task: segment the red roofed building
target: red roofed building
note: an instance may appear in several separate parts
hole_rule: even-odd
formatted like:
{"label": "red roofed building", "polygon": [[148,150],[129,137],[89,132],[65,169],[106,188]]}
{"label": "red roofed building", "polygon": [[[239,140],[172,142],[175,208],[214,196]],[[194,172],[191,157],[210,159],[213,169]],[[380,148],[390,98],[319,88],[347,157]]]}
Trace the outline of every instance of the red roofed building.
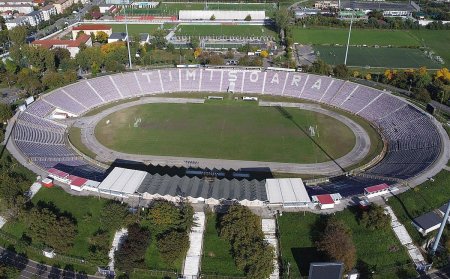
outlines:
{"label": "red roofed building", "polygon": [[69,181],[70,179],[70,186],[71,190],[80,191],[82,191],[85,184],[88,180],[84,178],[72,175],[71,174],[68,178]]}
{"label": "red roofed building", "polygon": [[80,50],[80,45],[84,44],[89,47],[92,46],[92,41],[90,36],[85,34],[79,36],[76,40],[63,40],[57,39],[37,40],[32,42],[32,45],[40,46],[49,49],[59,48],[63,48],[68,49],[72,58],[76,56]]}
{"label": "red roofed building", "polygon": [[101,31],[106,33],[109,37],[112,33],[112,27],[108,25],[100,24],[84,24],[72,28],[72,37],[74,40],[79,32],[83,32],[88,35],[95,34],[96,34]]}
{"label": "red roofed building", "polygon": [[389,193],[389,185],[388,185],[384,183],[382,184],[376,185],[364,188],[364,195],[369,198],[370,198],[382,195]]}
{"label": "red roofed building", "polygon": [[317,204],[319,205],[320,209],[330,209],[334,208],[335,204],[338,204],[342,198],[342,196],[338,193],[334,193],[336,194],[324,194],[320,195],[312,196],[312,201]]}

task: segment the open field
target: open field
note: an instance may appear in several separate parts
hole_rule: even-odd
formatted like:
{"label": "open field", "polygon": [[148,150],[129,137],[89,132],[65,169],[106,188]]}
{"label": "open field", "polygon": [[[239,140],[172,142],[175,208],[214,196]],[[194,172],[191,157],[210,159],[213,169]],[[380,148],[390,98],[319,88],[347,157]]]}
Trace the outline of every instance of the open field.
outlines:
{"label": "open field", "polygon": [[[419,49],[401,48],[384,48],[362,47],[349,47],[347,63],[348,66],[355,66],[364,67],[368,66],[373,67],[396,68],[418,68],[422,66],[432,69],[436,69],[442,67],[442,65],[430,59]],[[317,45],[313,48],[320,53],[319,57],[329,64],[335,65],[344,63],[346,47],[342,46],[323,46]]]}
{"label": "open field", "polygon": [[[154,31],[161,27],[161,25],[157,24],[128,24],[128,30],[129,34],[133,34],[146,33],[152,34]],[[114,32],[125,32],[125,24],[113,24],[111,25],[113,33]]]}
{"label": "open field", "polygon": [[[371,46],[375,45],[386,46],[390,45],[395,46],[420,46],[419,41],[412,35],[402,30],[387,30],[365,29],[353,29],[351,34],[350,45],[363,45],[365,44]],[[347,45],[348,29],[335,28],[323,29],[310,29],[294,28],[293,33],[294,41],[298,43],[319,45],[326,44],[332,44]]]}
{"label": "open field", "polygon": [[229,242],[219,237],[216,227],[217,215],[213,213],[209,213],[207,216],[206,230],[205,231],[203,244],[204,248],[203,256],[201,261],[202,267],[201,266],[202,273],[209,275],[236,276],[244,276],[244,273],[238,270],[230,253],[231,248]]}
{"label": "open field", "polygon": [[404,193],[398,195],[389,199],[388,204],[391,206],[399,220],[399,221],[403,223],[413,239],[417,243],[421,243],[424,239],[419,232],[415,229],[411,223],[411,220],[423,214],[436,209],[448,202],[450,195],[450,171],[443,170],[434,177],[435,182],[428,181]]}
{"label": "open field", "polygon": [[176,35],[183,36],[270,36],[275,37],[277,36],[274,30],[269,26],[242,25],[179,25],[176,32]]}
{"label": "open field", "polygon": [[[375,275],[373,278],[387,279],[392,278],[412,278],[415,274],[413,266],[409,262],[409,258],[406,251],[401,245],[391,229],[384,231],[377,230],[373,231],[366,228],[358,223],[355,213],[349,209],[336,213],[336,217],[341,220],[351,228],[354,242],[357,250],[357,264],[360,268],[371,266],[375,266]],[[283,216],[279,218],[280,238],[282,256],[285,261],[290,263],[291,278],[300,278],[300,276],[308,276],[309,264],[313,262],[325,260],[321,254],[316,250],[315,242],[320,233],[319,225],[324,217],[320,215],[309,213],[283,213]],[[403,266],[399,269],[395,266]]]}
{"label": "open field", "polygon": [[[92,235],[100,229],[100,215],[107,200],[90,197],[85,197],[73,196],[65,192],[59,188],[42,188],[32,200],[33,204],[44,203],[53,205],[61,211],[72,216],[77,222],[77,233],[73,246],[67,254],[77,258],[85,258],[89,253],[89,248],[90,244],[89,239]],[[8,222],[2,229],[2,230],[20,240],[27,233],[25,224],[21,221]],[[58,259],[54,260],[49,260],[40,255],[31,254],[34,260],[41,260],[50,264],[59,263]],[[94,266],[85,265],[74,267],[79,270],[84,270],[90,272],[95,272]],[[109,232],[109,237],[112,239],[114,232]],[[19,247],[18,252],[22,252]],[[37,243],[32,244],[39,245]]]}
{"label": "open field", "polygon": [[256,10],[264,10],[267,12],[273,12],[276,7],[274,3],[217,3],[189,3],[183,2],[185,3],[162,3],[155,8],[144,8],[140,9],[136,8],[127,8],[126,10],[127,14],[132,15],[139,15],[172,16],[176,16],[180,10],[245,10],[249,11]]}
{"label": "open field", "polygon": [[445,60],[447,67],[450,63],[450,52],[448,49],[450,45],[450,30],[425,30],[412,30],[408,31],[419,40],[421,44],[431,48],[433,50]]}
{"label": "open field", "polygon": [[[292,116],[292,120],[286,118],[275,108],[268,108],[260,107],[254,103],[230,101],[219,102],[200,104],[150,104],[132,107],[113,113],[100,122],[95,129],[95,135],[101,143],[112,149],[131,154],[141,154],[247,160],[280,162],[311,163],[328,161],[331,159],[316,147],[309,137],[308,130],[310,126],[317,126],[320,136],[314,139],[332,158],[338,158],[348,153],[353,147],[355,143],[355,137],[352,131],[342,123],[330,117],[310,111],[294,109],[286,109]],[[111,123],[106,124],[107,120]]]}

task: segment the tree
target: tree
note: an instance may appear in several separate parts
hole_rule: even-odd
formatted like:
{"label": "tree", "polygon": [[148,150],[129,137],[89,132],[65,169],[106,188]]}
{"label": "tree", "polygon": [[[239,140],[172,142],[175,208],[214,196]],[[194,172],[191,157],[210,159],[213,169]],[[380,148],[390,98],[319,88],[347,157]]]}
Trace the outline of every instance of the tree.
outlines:
{"label": "tree", "polygon": [[167,43],[165,31],[161,29],[157,29],[153,34],[154,37],[152,38],[150,42],[152,47],[158,49],[163,49],[166,47]]}
{"label": "tree", "polygon": [[211,22],[212,21],[216,20],[216,18],[214,14],[210,17]]}
{"label": "tree", "polygon": [[361,218],[361,224],[365,226],[367,228],[371,230],[385,230],[390,228],[390,224],[391,220],[390,215],[386,214],[383,207],[380,206],[375,204],[372,204],[368,210],[363,212]]}
{"label": "tree", "polygon": [[100,224],[102,229],[107,230],[116,230],[120,229],[123,224],[123,222],[128,215],[128,212],[126,207],[119,203],[114,201],[109,201],[111,202],[106,203],[101,211],[100,218]]}
{"label": "tree", "polygon": [[189,237],[186,231],[181,232],[173,230],[169,232],[161,235],[157,242],[157,248],[160,253],[162,258],[167,264],[171,265],[178,259],[185,255],[189,247]]}
{"label": "tree", "polygon": [[267,58],[269,56],[269,52],[266,50],[262,50],[260,54],[261,57],[263,58]]}
{"label": "tree", "polygon": [[16,267],[12,265],[8,265],[5,263],[0,261],[0,279],[7,279],[14,278],[18,278],[20,274],[20,270],[16,268]]}
{"label": "tree", "polygon": [[163,233],[169,231],[178,229],[182,223],[182,216],[180,210],[172,203],[167,201],[161,200],[157,200],[151,207],[148,214],[147,218],[153,226],[153,229],[159,233]]}
{"label": "tree", "polygon": [[450,72],[447,68],[443,68],[441,69],[440,69],[436,72],[435,79],[440,79],[445,82],[450,82]]}
{"label": "tree", "polygon": [[107,33],[106,33],[103,31],[98,31],[95,36],[95,41],[99,43],[103,44],[108,42],[108,37]]}
{"label": "tree", "polygon": [[250,14],[248,14],[245,18],[244,20],[247,21],[251,21],[252,19]]}
{"label": "tree", "polygon": [[0,16],[0,30],[2,31],[7,29],[6,25],[6,21],[4,17]]}
{"label": "tree", "polygon": [[58,216],[48,208],[40,208],[34,207],[27,216],[26,219],[30,235],[34,242],[35,241],[40,242],[60,252],[67,252],[73,245],[75,237],[77,234],[76,226],[72,220],[65,216]]}
{"label": "tree", "polygon": [[55,72],[51,71],[53,72],[46,72],[42,78],[42,84],[46,87],[44,88],[53,89],[58,87],[62,87],[60,86],[64,85],[64,81],[62,77],[62,74]]}
{"label": "tree", "polygon": [[[13,116],[12,110],[10,106],[4,103],[0,103],[0,121],[1,123],[5,122]],[[0,190],[1,192],[1,188]]]}
{"label": "tree", "polygon": [[316,73],[323,75],[330,75],[331,71],[331,67],[324,61],[320,59],[314,61],[312,65],[309,69],[311,72]]}
{"label": "tree", "polygon": [[100,230],[93,234],[89,239],[89,248],[88,261],[98,266],[105,266],[109,263],[109,258],[108,254],[110,249],[109,236],[107,231]]}
{"label": "tree", "polygon": [[63,65],[61,64],[67,63],[68,60],[70,60],[70,53],[68,49],[64,48],[57,48],[50,50],[53,52],[55,61],[55,66],[57,70],[59,68]]}
{"label": "tree", "polygon": [[43,91],[43,86],[39,78],[38,73],[27,68],[23,68],[17,75],[17,83],[20,88],[25,90],[29,95],[34,95]]}
{"label": "tree", "polygon": [[289,13],[290,12],[286,9],[279,9],[275,14],[275,22],[279,32],[281,32],[281,30],[284,30],[288,27],[290,18]]}
{"label": "tree", "polygon": [[190,38],[190,47],[195,50],[195,49],[199,48],[200,44],[199,38],[194,36]]}
{"label": "tree", "polygon": [[9,29],[9,37],[12,43],[17,46],[21,46],[25,44],[26,43],[27,31],[27,27],[25,26],[18,26],[14,28],[13,27],[10,31]]}
{"label": "tree", "polygon": [[137,224],[133,224],[128,227],[128,234],[126,239],[119,249],[115,253],[115,257],[116,265],[119,270],[128,272],[133,270],[133,268],[144,268],[145,266],[144,259],[147,248],[150,242],[150,233],[147,229],[142,228]]}
{"label": "tree", "polygon": [[344,79],[349,77],[350,75],[350,71],[347,67],[347,66],[343,64],[338,64],[340,65],[336,65],[333,69],[333,72],[334,76],[340,78],[344,78]]}
{"label": "tree", "polygon": [[343,263],[346,271],[350,270],[355,266],[356,260],[356,250],[352,238],[350,229],[341,221],[334,218],[330,218],[327,222],[326,226],[321,236],[320,240],[316,242],[317,247],[319,251],[324,252],[328,259],[334,261],[339,261]]}

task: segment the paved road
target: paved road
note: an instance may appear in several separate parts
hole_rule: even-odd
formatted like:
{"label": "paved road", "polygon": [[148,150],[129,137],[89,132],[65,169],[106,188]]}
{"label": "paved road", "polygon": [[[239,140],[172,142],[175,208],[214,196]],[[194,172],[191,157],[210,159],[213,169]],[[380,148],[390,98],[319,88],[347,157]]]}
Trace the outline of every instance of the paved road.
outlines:
{"label": "paved road", "polygon": [[348,126],[355,134],[356,142],[354,148],[347,154],[340,158],[336,159],[330,158],[330,161],[321,163],[309,164],[303,164],[233,160],[213,159],[184,157],[158,156],[129,154],[115,151],[104,146],[94,137],[94,129],[98,122],[111,113],[133,106],[146,103],[158,103],[163,102],[168,103],[199,102],[203,102],[203,99],[154,98],[143,98],[137,101],[125,103],[103,111],[94,116],[88,117],[81,117],[77,119],[74,125],[78,127],[82,128],[82,142],[97,155],[96,159],[102,162],[112,162],[118,159],[137,161],[159,165],[177,166],[226,169],[257,168],[270,168],[273,172],[328,175],[333,174],[339,174],[343,173],[343,168],[356,164],[360,161],[368,154],[370,147],[370,138],[364,129],[358,124],[350,119],[335,112],[324,109],[317,105],[308,104],[276,103],[281,106],[294,106],[303,109],[318,112],[327,115],[336,119]]}
{"label": "paved road", "polygon": [[105,278],[103,277],[88,275],[83,273],[79,273],[68,270],[64,270],[54,267],[47,265],[42,264],[31,260],[0,247],[0,260],[16,267],[21,270],[20,278],[48,278],[57,279],[62,278],[66,279],[73,278],[80,279],[84,278],[89,279],[94,279]]}

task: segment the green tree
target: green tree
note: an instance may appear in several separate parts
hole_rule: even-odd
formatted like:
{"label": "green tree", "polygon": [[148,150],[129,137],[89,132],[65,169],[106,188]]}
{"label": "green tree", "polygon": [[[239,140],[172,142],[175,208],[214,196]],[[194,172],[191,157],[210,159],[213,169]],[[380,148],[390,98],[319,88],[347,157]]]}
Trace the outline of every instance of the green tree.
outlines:
{"label": "green tree", "polygon": [[193,36],[193,37],[190,38],[190,47],[195,50],[195,49],[199,48],[200,44],[200,41],[198,37]]}
{"label": "green tree", "polygon": [[275,22],[279,32],[281,32],[281,30],[286,30],[287,26],[288,27],[290,19],[289,12],[287,9],[279,9],[275,14]]}
{"label": "green tree", "polygon": [[171,265],[177,260],[183,257],[186,253],[189,247],[189,237],[186,231],[181,232],[172,230],[172,231],[162,234],[157,241],[157,248],[160,253],[162,258],[167,264]]}
{"label": "green tree", "polygon": [[313,62],[312,66],[309,67],[309,71],[315,73],[323,75],[330,75],[331,73],[331,66],[330,66],[324,61],[320,59],[319,59],[314,62]]}
{"label": "green tree", "polygon": [[216,20],[216,18],[214,14],[210,17],[211,22],[212,21]]}
{"label": "green tree", "polygon": [[27,27],[25,26],[18,26],[14,28],[13,27],[10,31],[9,29],[9,36],[10,40],[13,44],[17,46],[21,46],[25,44],[26,43],[27,31]]}
{"label": "green tree", "polygon": [[147,217],[153,227],[153,229],[159,233],[163,233],[169,231],[178,229],[182,223],[182,215],[179,209],[173,203],[163,200],[158,200],[151,206]]}
{"label": "green tree", "polygon": [[250,14],[248,14],[245,18],[244,20],[247,21],[251,21],[252,19]]}
{"label": "green tree", "polygon": [[390,228],[390,223],[391,219],[389,215],[384,211],[384,208],[378,205],[374,204],[372,204],[368,210],[363,212],[361,218],[361,224],[365,226],[367,228],[371,230],[385,230]]}
{"label": "green tree", "polygon": [[106,203],[103,208],[100,215],[100,224],[102,229],[114,231],[120,229],[122,226],[124,221],[128,214],[127,208],[120,203],[113,201],[109,201],[111,202]]}
{"label": "green tree", "polygon": [[7,279],[14,278],[18,278],[20,274],[20,270],[13,266],[7,265],[6,263],[2,262],[0,262],[0,279]]}
{"label": "green tree", "polygon": [[[0,103],[0,121],[1,123],[5,122],[13,116],[12,110],[10,106],[9,105],[4,103]],[[0,190],[1,192],[1,188]]]}
{"label": "green tree", "polygon": [[64,63],[68,63],[66,62],[71,59],[69,50],[64,48],[57,48],[50,50],[53,52],[55,61],[55,65],[56,69],[59,69]]}
{"label": "green tree", "polygon": [[100,230],[93,234],[89,239],[89,250],[88,261],[98,266],[105,266],[109,263],[109,258],[108,254],[110,249],[110,237],[107,231]]}
{"label": "green tree", "polygon": [[4,17],[0,16],[0,30],[2,30],[2,31],[7,29],[6,25],[6,21]]}
{"label": "green tree", "polygon": [[100,31],[96,33],[95,37],[95,41],[99,43],[103,44],[108,42],[108,36],[105,32],[101,31]]}
{"label": "green tree", "polygon": [[165,31],[161,29],[157,29],[153,34],[154,37],[150,41],[152,48],[160,49],[164,49],[166,47],[167,43]]}
{"label": "green tree", "polygon": [[338,64],[340,65],[336,65],[333,69],[333,73],[335,77],[347,79],[350,75],[350,71],[347,66],[343,64]]}
{"label": "green tree", "polygon": [[34,71],[27,68],[23,68],[17,75],[17,83],[20,88],[25,90],[29,95],[34,95],[43,91],[43,86],[39,78],[38,73]]}
{"label": "green tree", "polygon": [[42,83],[45,87],[49,89],[53,89],[59,87],[61,87],[64,83],[64,81],[62,77],[62,74],[55,72],[51,71],[53,72],[47,72],[43,75],[42,79]]}
{"label": "green tree", "polygon": [[335,218],[330,218],[327,222],[326,226],[321,236],[320,240],[316,243],[318,250],[324,253],[330,260],[335,261],[339,261],[343,263],[346,271],[350,270],[355,266],[356,262],[356,249],[351,236],[351,231],[343,222],[338,220]]}
{"label": "green tree", "polygon": [[119,270],[129,272],[133,270],[133,268],[145,268],[144,258],[147,248],[150,243],[150,233],[147,229],[142,228],[137,224],[133,224],[128,227],[128,234],[126,239],[119,249],[115,253],[115,257],[116,265]]}

